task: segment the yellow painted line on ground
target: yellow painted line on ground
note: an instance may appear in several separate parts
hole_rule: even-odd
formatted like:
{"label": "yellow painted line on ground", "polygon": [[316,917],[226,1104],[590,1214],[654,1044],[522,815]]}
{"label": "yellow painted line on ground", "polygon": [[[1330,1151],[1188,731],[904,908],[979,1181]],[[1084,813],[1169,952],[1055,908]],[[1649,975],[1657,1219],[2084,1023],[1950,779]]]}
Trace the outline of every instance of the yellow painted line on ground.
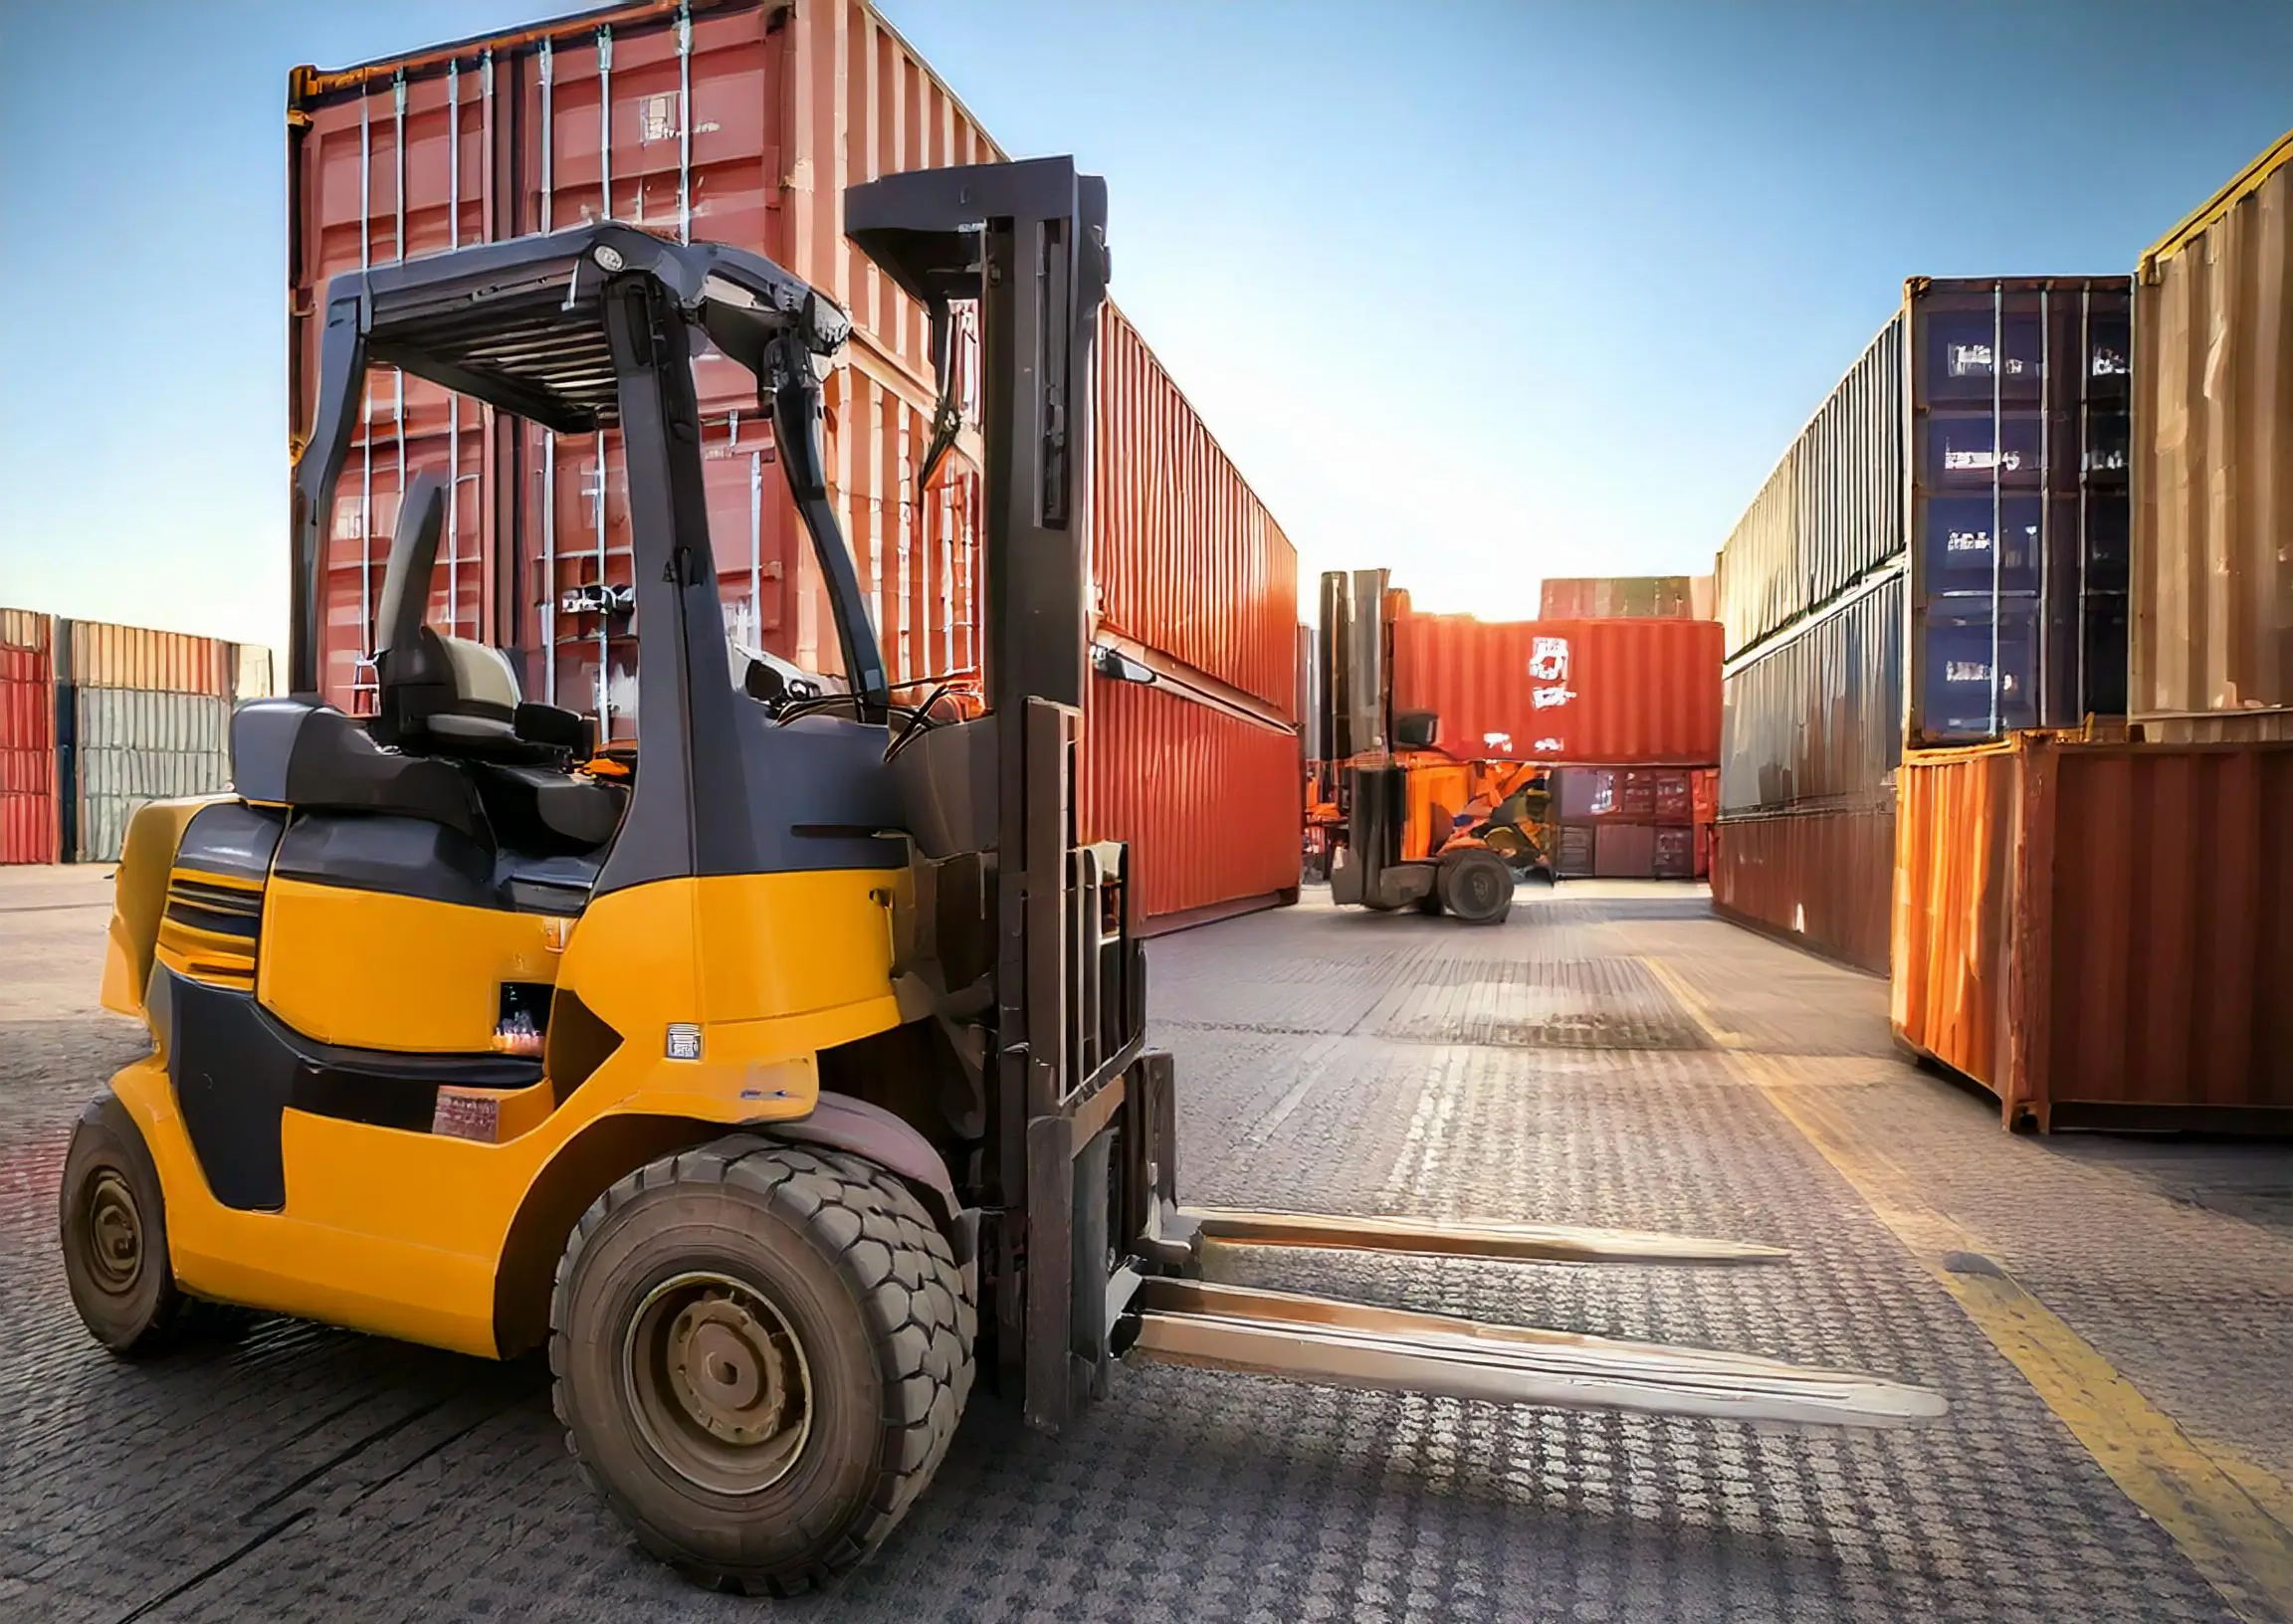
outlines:
{"label": "yellow painted line on ground", "polygon": [[[1926,1202],[1914,1178],[1815,1087],[1805,1086],[1742,1035],[1728,1030],[1671,966],[1646,956],[1642,962],[1733,1065],[1816,1147],[2016,1369],[2134,1504],[2161,1525],[2217,1592],[2247,1620],[2293,1619],[2293,1494],[2272,1475],[2219,1443],[2194,1439],[2135,1387],[2107,1358],[2008,1275],[1978,1237]],[[1970,1257],[1988,1266],[1969,1269]]]}

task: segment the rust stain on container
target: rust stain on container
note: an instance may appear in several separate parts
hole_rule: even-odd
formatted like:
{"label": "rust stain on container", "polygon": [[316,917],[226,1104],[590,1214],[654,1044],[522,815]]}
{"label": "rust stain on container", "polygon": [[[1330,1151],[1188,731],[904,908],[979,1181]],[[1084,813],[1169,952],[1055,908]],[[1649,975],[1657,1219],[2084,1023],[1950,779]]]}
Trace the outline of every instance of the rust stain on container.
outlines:
{"label": "rust stain on container", "polygon": [[59,819],[52,620],[46,614],[0,608],[0,864],[45,864],[58,860]]}
{"label": "rust stain on container", "polygon": [[2144,257],[2136,294],[2132,672],[2129,710],[2151,739],[2293,739],[2293,132],[2288,133]]}
{"label": "rust stain on container", "polygon": [[2278,833],[2277,810],[2293,802],[2293,743],[2242,745],[2091,743],[2029,733],[1999,746],[1906,755],[1894,921],[1893,1026],[1906,1041],[1992,1090],[2008,1123],[2026,1117],[2042,1128],[2093,1124],[2282,1130],[2293,1123],[2293,860]]}
{"label": "rust stain on container", "polygon": [[1094,679],[1088,699],[1084,752],[1087,791],[1079,815],[1086,839],[1127,841],[1144,886],[1138,909],[1152,926],[1182,923],[1242,906],[1270,906],[1294,900],[1300,879],[1303,826],[1301,742],[1298,733],[1221,711],[1153,686]]}
{"label": "rust stain on container", "polygon": [[1722,631],[1717,622],[1680,619],[1638,619],[1494,622],[1469,616],[1414,614],[1403,600],[1393,626],[1392,683],[1394,710],[1436,712],[1442,748],[1457,756],[1629,765],[1706,766],[1720,760]]}
{"label": "rust stain on container", "polygon": [[1709,866],[1715,909],[1725,916],[1863,969],[1884,975],[1888,968],[1891,890],[1895,844],[1895,809],[1886,807],[1843,810],[1812,810],[1721,818],[1711,829]]}

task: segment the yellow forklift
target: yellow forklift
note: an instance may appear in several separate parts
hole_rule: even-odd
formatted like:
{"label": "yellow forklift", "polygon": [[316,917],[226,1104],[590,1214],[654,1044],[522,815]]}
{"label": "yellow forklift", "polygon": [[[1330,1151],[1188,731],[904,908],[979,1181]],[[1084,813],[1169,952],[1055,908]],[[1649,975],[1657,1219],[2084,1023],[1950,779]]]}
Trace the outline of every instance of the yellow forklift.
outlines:
{"label": "yellow forklift", "polygon": [[1411,908],[1428,914],[1448,914],[1470,924],[1498,924],[1508,916],[1519,879],[1552,869],[1549,847],[1550,769],[1540,764],[1461,757],[1439,748],[1439,717],[1426,711],[1394,711],[1391,691],[1392,621],[1386,570],[1327,571],[1321,578],[1316,726],[1330,753],[1309,790],[1308,820],[1318,831],[1334,902],[1387,913]]}
{"label": "yellow forklift", "polygon": [[[1325,1247],[1517,1259],[1744,1262],[1781,1254],[1723,1242],[1511,1225],[1444,1226],[1180,1207],[1172,1058],[1145,1046],[1145,972],[1126,849],[1077,843],[1074,799],[1085,688],[1093,335],[1107,277],[1104,185],[1063,158],[896,175],[846,192],[851,238],[931,312],[943,379],[953,304],[977,301],[983,336],[987,710],[969,716],[891,690],[821,466],[821,376],[849,326],[830,300],[757,255],[606,222],[340,275],[327,288],[316,414],[294,474],[292,697],[242,705],[232,722],[234,794],[142,809],[119,867],[103,997],[148,1024],[154,1051],[120,1071],[75,1129],[59,1194],[68,1285],[90,1332],[120,1356],[156,1355],[232,1304],[503,1359],[545,1346],[570,1449],[644,1547],[708,1585],[782,1595],[835,1577],[878,1546],[934,1476],[979,1371],[1038,1428],[1063,1429],[1124,1357],[1515,1402],[1882,1426],[1940,1411],[1934,1394],[1874,1378],[1209,1284],[1202,1263],[1219,1246]],[[355,720],[317,698],[321,553],[370,365],[394,365],[561,434],[619,428],[627,451],[643,716],[632,767],[593,762],[583,718],[523,700],[505,655],[424,624],[445,492],[418,481],[403,506],[380,600],[377,714]],[[841,680],[797,683],[759,663],[732,680],[704,496],[693,359],[710,350],[749,370],[835,604]]]}

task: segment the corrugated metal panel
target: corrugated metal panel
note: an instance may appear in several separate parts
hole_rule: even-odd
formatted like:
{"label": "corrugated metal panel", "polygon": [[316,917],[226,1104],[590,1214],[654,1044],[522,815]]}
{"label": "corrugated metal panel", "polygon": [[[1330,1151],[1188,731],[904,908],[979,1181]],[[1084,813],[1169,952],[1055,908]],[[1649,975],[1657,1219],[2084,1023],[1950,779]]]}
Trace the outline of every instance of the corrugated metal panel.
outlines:
{"label": "corrugated metal panel", "polygon": [[1540,619],[1549,620],[1622,618],[1705,618],[1696,611],[1696,582],[1689,576],[1657,577],[1553,578],[1542,581]]}
{"label": "corrugated metal panel", "polygon": [[1906,289],[1912,323],[1911,606],[1908,737],[1915,743],[1973,742],[2023,727],[2068,727],[2125,710],[2130,421],[2131,285],[2122,278],[1914,281]]}
{"label": "corrugated metal panel", "polygon": [[86,688],[135,689],[215,696],[231,693],[232,646],[213,638],[113,624],[75,620],[70,623],[70,647],[66,672],[73,685]]}
{"label": "corrugated metal panel", "polygon": [[2152,738],[2293,738],[2293,131],[2147,256],[2136,297],[2135,493],[2131,710]]}
{"label": "corrugated metal panel", "polygon": [[1114,630],[1160,650],[1295,716],[1302,702],[1296,690],[1297,558],[1295,549],[1130,322],[1110,304],[1099,326],[1092,543],[1101,619]]}
{"label": "corrugated metal panel", "polygon": [[28,611],[0,610],[0,864],[50,863],[57,860],[58,820],[52,642],[52,623],[47,615]]}
{"label": "corrugated metal panel", "polygon": [[[673,6],[645,4],[568,19],[339,75],[301,74],[290,92],[310,121],[290,138],[291,424],[308,425],[317,360],[315,298],[326,277],[360,265],[562,226],[604,211],[656,230],[736,243],[762,252],[841,300],[855,318],[854,340],[827,382],[830,485],[896,682],[976,669],[980,507],[975,433],[967,431],[919,493],[936,397],[924,314],[843,238],[843,188],[886,172],[1003,157],[953,95],[871,8],[703,1],[684,30]],[[339,490],[326,566],[322,686],[336,704],[369,708],[371,626],[399,495],[414,472],[454,470],[457,496],[432,592],[435,623],[513,651],[532,695],[597,715],[607,736],[628,737],[636,696],[634,645],[608,590],[629,585],[628,515],[617,434],[554,438],[388,371],[377,372]],[[1125,632],[1291,713],[1297,699],[1288,639],[1295,620],[1295,555],[1165,375],[1111,306],[1100,383],[1100,502],[1120,540],[1100,539],[1099,585]],[[739,369],[718,360],[698,367],[711,531],[731,636],[817,671],[841,664],[824,582],[781,484],[770,432]],[[969,423],[978,411],[975,330],[959,325],[957,397]]]}
{"label": "corrugated metal panel", "polygon": [[1782,458],[1728,538],[1718,566],[1717,607],[1731,658],[1836,597],[1904,551],[1905,320],[1900,311],[1888,321]]}
{"label": "corrugated metal panel", "polygon": [[1610,821],[1594,831],[1594,876],[1601,878],[1653,878],[1655,873],[1656,831],[1651,825]]}
{"label": "corrugated metal panel", "polygon": [[222,697],[160,691],[81,687],[74,695],[77,787],[76,856],[81,861],[116,861],[127,823],[136,807],[152,799],[212,793],[229,787],[227,736],[230,702]]}
{"label": "corrugated metal panel", "polygon": [[1298,734],[1237,717],[1148,685],[1093,680],[1085,731],[1086,799],[1079,815],[1086,839],[1127,841],[1144,886],[1139,908],[1152,922],[1180,923],[1218,910],[1295,896],[1302,848],[1301,754]]}
{"label": "corrugated metal panel", "polygon": [[276,696],[277,664],[273,650],[263,645],[241,644],[234,648],[232,696],[235,702]]}
{"label": "corrugated metal panel", "polygon": [[1895,911],[1893,1017],[1899,1035],[1994,1091],[2009,1123],[2026,1115],[2042,1127],[2075,1123],[2282,1128],[2293,1104],[2293,855],[2279,836],[2279,809],[2293,802],[2293,744],[2219,747],[2072,743],[2026,734],[2006,746],[1906,756]]}
{"label": "corrugated metal panel", "polygon": [[1904,668],[1903,645],[1907,582],[1900,571],[1868,582],[1865,590],[1731,667],[1725,682],[1725,713],[1718,802],[1725,813],[1802,806],[1869,807],[1884,801],[1901,748]]}
{"label": "corrugated metal panel", "polygon": [[1654,619],[1495,622],[1454,615],[1404,613],[1394,621],[1392,694],[1396,711],[1432,710],[1439,718],[1442,747],[1457,756],[1647,765],[1707,765],[1719,759],[1721,635],[1716,622]]}
{"label": "corrugated metal panel", "polygon": [[1714,906],[1724,916],[1785,937],[1825,955],[1883,975],[1887,971],[1895,840],[1895,811],[1888,808],[1725,817],[1712,827],[1710,870]]}

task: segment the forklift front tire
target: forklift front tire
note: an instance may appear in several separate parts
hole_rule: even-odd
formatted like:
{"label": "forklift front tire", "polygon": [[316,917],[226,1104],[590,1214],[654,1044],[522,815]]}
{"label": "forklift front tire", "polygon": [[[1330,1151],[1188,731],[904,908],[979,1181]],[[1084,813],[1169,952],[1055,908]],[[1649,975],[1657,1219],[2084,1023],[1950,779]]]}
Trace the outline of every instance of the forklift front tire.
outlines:
{"label": "forklift front tire", "polygon": [[1469,924],[1496,924],[1506,919],[1516,890],[1512,871],[1498,854],[1483,848],[1467,848],[1442,859],[1435,891],[1449,914]]}
{"label": "forklift front tire", "polygon": [[221,1319],[214,1307],[188,1298],[177,1287],[170,1267],[163,1197],[156,1170],[140,1132],[118,1098],[106,1092],[84,1109],[69,1144],[60,1191],[60,1226],[69,1292],[86,1328],[105,1347],[121,1357],[151,1357],[171,1350],[208,1320]]}
{"label": "forklift front tire", "polygon": [[596,1489],[652,1554],[709,1587],[784,1597],[829,1583],[880,1546],[933,1477],[950,1442],[971,1386],[975,1314],[949,1244],[900,1178],[849,1153],[735,1135],[653,1162],[615,1184],[579,1221],[558,1268],[550,1324],[555,1406],[571,1451]]}

